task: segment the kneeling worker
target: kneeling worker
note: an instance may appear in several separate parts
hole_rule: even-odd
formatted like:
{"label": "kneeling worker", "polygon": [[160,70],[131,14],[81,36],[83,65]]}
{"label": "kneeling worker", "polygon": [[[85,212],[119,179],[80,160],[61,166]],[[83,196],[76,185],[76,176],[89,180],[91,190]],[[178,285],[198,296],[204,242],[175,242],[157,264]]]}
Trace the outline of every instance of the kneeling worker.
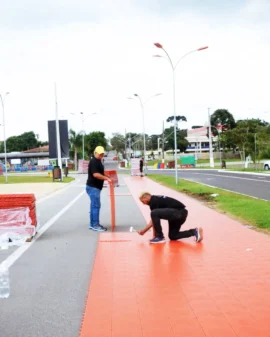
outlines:
{"label": "kneeling worker", "polygon": [[146,228],[137,232],[141,235],[143,235],[153,226],[154,237],[150,241],[150,243],[161,243],[166,242],[162,230],[161,223],[161,219],[168,220],[169,228],[169,233],[168,235],[170,240],[177,240],[194,236],[197,242],[202,241],[203,237],[203,228],[195,228],[184,231],[180,231],[181,226],[185,223],[188,213],[185,205],[179,201],[175,199],[166,196],[152,195],[149,193],[145,192],[140,195],[140,201],[144,204],[149,206],[151,211],[151,220],[148,226],[144,227]]}

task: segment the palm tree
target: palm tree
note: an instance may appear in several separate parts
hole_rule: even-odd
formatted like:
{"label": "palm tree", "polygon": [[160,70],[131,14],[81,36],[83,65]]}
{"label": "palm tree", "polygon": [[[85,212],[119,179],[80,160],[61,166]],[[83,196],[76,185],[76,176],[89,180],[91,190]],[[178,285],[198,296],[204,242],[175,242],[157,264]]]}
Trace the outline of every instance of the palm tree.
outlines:
{"label": "palm tree", "polygon": [[82,146],[82,136],[80,133],[76,134],[77,133],[73,130],[71,128],[69,131],[69,137],[70,147],[74,154],[75,171],[76,170],[77,172],[78,166],[78,161],[77,159],[78,155],[78,151]]}

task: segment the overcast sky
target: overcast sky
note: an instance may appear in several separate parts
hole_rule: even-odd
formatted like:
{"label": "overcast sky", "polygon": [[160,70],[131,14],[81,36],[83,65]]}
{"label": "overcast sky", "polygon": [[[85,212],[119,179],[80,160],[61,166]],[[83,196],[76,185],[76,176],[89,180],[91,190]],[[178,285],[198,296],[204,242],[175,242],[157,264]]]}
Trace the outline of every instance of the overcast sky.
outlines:
{"label": "overcast sky", "polygon": [[[96,0],[45,0],[1,0],[0,20],[0,93],[11,92],[6,101],[6,137],[32,130],[39,134],[42,141],[47,139],[47,120],[55,118],[54,81],[57,85],[59,115],[69,119],[69,128],[81,131],[81,118],[70,114],[82,112],[86,114],[99,113],[87,118],[85,122],[86,133],[96,130],[104,131],[108,137],[113,132],[142,132],[142,116],[139,101],[126,99],[136,93],[144,100],[157,93],[163,94],[148,101],[145,107],[145,129],[148,134],[161,133],[162,121],[173,114],[172,93],[172,73],[169,63],[163,58],[153,58],[154,53],[164,54],[154,46],[153,42],[160,42],[169,53],[174,63],[188,51],[209,45],[209,49],[191,54],[182,60],[176,70],[176,102],[177,114],[186,116],[189,123],[183,123],[182,127],[205,124],[208,106],[213,111],[219,108],[226,108],[238,118],[259,117],[270,121],[270,96],[269,92],[270,70],[270,0],[138,0]],[[0,139],[3,140],[3,129],[0,127]],[[0,124],[3,124],[1,111]]]}

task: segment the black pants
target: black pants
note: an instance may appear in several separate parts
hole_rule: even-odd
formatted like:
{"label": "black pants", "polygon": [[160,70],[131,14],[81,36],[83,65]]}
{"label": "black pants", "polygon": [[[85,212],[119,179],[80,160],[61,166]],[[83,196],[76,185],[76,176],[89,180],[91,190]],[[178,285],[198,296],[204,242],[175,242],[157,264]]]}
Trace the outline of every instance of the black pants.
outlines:
{"label": "black pants", "polygon": [[164,208],[162,209],[156,209],[151,212],[151,217],[156,234],[156,237],[163,238],[164,236],[162,230],[161,223],[161,219],[168,220],[169,226],[169,232],[168,237],[169,235],[170,240],[177,240],[194,236],[195,233],[193,229],[188,230],[179,232],[181,227],[185,222],[188,214],[188,211],[185,209],[180,209]]}

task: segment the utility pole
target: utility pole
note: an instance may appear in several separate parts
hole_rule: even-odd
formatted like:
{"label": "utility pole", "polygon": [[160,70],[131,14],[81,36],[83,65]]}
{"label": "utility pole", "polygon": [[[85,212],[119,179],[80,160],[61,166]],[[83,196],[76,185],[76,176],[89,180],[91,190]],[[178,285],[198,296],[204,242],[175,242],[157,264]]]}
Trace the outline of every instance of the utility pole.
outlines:
{"label": "utility pole", "polygon": [[213,149],[212,142],[212,138],[211,123],[210,112],[210,108],[208,108],[208,125],[209,129],[208,127],[209,132],[208,130],[209,136],[209,155],[210,163],[210,167],[214,167]]}
{"label": "utility pole", "polygon": [[125,131],[125,144],[124,142],[125,146],[125,159],[128,159],[126,158],[127,156],[127,146],[126,142],[127,144],[126,135],[126,128]]}
{"label": "utility pole", "polygon": [[129,160],[131,160],[131,142],[130,133],[129,135],[129,139],[128,137],[129,145]]}
{"label": "utility pole", "polygon": [[164,145],[165,141],[164,136],[164,120],[162,123],[162,158],[164,164]]}
{"label": "utility pole", "polygon": [[257,157],[256,159],[257,155],[257,142],[256,135],[257,137],[256,132],[254,136],[255,138],[255,170],[257,170],[257,161],[256,163]]}
{"label": "utility pole", "polygon": [[60,180],[63,181],[62,168],[61,148],[60,139],[59,118],[58,120],[58,108],[57,91],[57,87],[55,82],[55,114],[56,124],[56,128],[57,152],[57,160],[60,171]]}

